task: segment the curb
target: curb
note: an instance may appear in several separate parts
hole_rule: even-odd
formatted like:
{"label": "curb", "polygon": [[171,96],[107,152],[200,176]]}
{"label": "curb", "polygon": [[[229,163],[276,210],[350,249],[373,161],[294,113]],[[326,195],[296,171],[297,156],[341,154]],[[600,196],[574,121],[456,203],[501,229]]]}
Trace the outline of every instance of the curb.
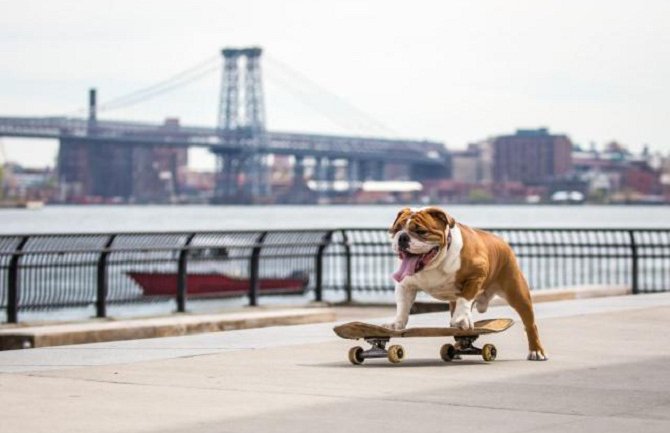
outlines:
{"label": "curb", "polygon": [[325,308],[306,308],[302,309],[286,309],[274,311],[247,312],[210,315],[178,315],[167,317],[113,321],[109,322],[93,322],[40,326],[0,330],[0,350],[10,350],[114,341],[187,335],[202,333],[279,326],[331,322],[336,320],[335,311]]}

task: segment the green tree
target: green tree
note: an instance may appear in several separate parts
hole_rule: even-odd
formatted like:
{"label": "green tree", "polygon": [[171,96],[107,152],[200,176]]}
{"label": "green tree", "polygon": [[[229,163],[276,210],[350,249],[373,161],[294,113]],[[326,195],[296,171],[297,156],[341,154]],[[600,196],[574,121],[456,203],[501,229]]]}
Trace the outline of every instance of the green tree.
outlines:
{"label": "green tree", "polygon": [[609,201],[609,194],[607,190],[602,188],[601,188],[590,191],[588,197],[588,202],[596,204],[607,204]]}
{"label": "green tree", "polygon": [[481,189],[478,188],[470,190],[468,199],[472,203],[489,203],[493,201],[492,195],[488,191]]}

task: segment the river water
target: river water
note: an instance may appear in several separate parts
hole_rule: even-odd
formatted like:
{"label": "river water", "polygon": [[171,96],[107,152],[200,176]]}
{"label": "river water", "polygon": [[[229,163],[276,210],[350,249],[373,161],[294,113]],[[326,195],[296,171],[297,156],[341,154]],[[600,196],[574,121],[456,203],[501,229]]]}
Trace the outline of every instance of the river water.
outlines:
{"label": "river water", "polygon": [[[309,206],[272,206],[47,206],[40,210],[0,209],[0,234],[15,234],[72,232],[163,231],[210,230],[345,228],[354,227],[386,227],[391,224],[401,206],[396,205],[388,206],[374,205],[344,206],[319,205]],[[472,226],[491,228],[514,227],[600,227],[665,228],[670,227],[670,206],[574,206],[448,205],[443,207],[458,220]]]}

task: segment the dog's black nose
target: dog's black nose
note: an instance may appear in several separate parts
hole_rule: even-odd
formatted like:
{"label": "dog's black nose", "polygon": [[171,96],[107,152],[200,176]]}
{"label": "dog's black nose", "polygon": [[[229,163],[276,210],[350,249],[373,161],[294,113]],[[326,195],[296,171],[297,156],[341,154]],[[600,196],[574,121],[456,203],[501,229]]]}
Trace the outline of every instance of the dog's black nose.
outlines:
{"label": "dog's black nose", "polygon": [[405,233],[401,233],[398,239],[398,243],[400,248],[402,249],[406,249],[409,247],[410,239],[409,235]]}

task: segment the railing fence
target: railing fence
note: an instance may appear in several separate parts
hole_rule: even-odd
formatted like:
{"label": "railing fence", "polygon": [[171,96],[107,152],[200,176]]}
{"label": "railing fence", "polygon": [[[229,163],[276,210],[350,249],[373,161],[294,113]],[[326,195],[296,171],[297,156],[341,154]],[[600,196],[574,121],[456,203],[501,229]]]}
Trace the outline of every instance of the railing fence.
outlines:
{"label": "railing fence", "polygon": [[[163,302],[173,298],[178,312],[186,311],[189,300],[247,296],[249,305],[258,305],[261,296],[294,294],[320,301],[329,298],[349,302],[366,295],[381,298],[394,290],[390,275],[397,264],[385,229],[339,229],[335,230],[75,234],[0,235],[0,307],[6,311],[6,321],[17,322],[21,311],[44,311],[69,307],[95,306],[96,317],[106,317],[108,306]],[[516,252],[520,265],[533,290],[560,287],[592,285],[613,285],[630,287],[635,294],[670,290],[670,229],[548,229],[500,228],[491,230],[505,239]]]}

